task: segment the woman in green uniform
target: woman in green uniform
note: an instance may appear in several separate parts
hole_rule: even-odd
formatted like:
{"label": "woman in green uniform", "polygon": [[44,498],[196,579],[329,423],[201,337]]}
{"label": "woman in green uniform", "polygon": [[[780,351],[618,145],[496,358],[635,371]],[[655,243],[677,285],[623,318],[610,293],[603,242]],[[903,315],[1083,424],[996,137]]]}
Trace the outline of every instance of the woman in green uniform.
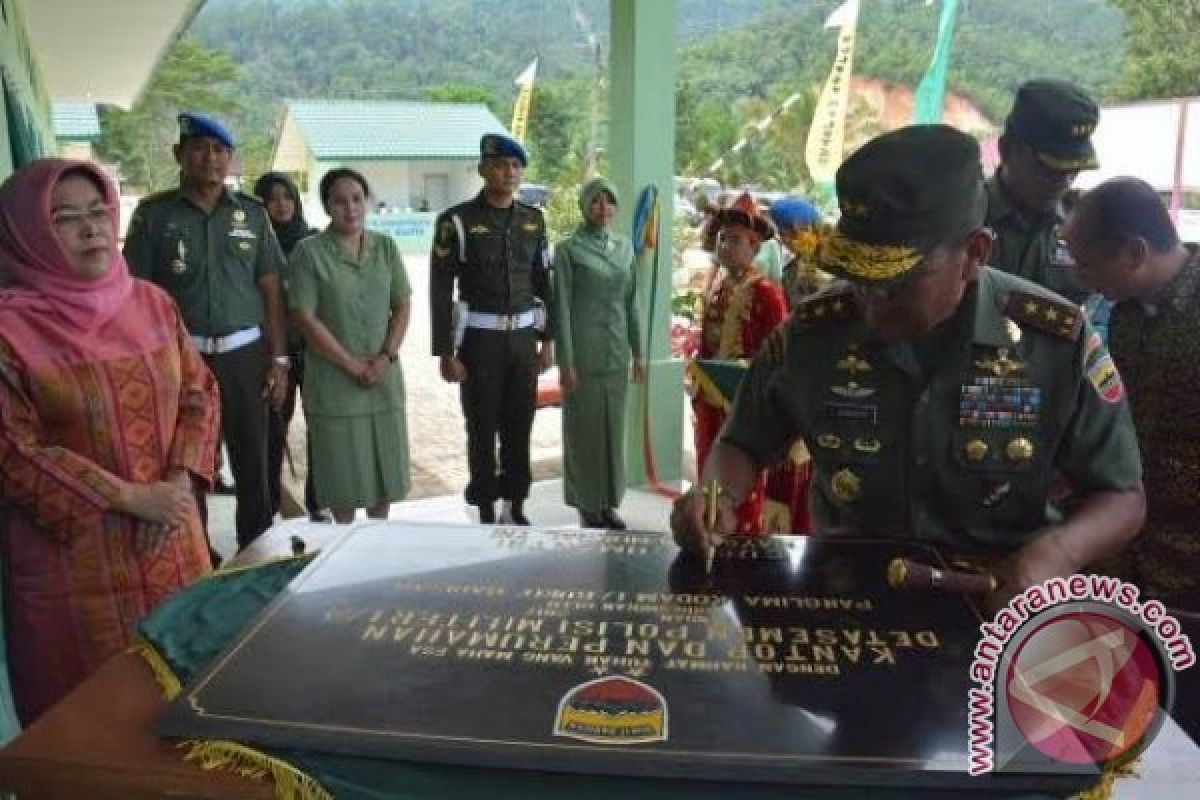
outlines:
{"label": "woman in green uniform", "polygon": [[303,400],[312,448],[312,466],[318,503],[331,509],[338,524],[349,524],[358,508],[365,507],[369,518],[386,518],[390,504],[405,497],[410,487],[404,380],[397,356],[409,322],[411,289],[398,249],[391,237],[364,229],[370,193],[364,176],[350,169],[332,169],[320,182],[320,198],[332,222],[324,232],[299,242],[290,260],[289,310],[307,343]]}
{"label": "woman in green uniform", "polygon": [[636,305],[636,284],[631,240],[610,230],[617,206],[616,190],[606,179],[596,177],[582,188],[579,204],[584,220],[570,238],[557,246],[554,259],[555,301],[557,305],[557,352],[563,399],[564,489],[565,503],[579,510],[584,527],[624,529],[625,525],[616,512],[626,488],[624,468],[624,423],[627,386],[632,353],[634,383],[643,381],[645,373]]}

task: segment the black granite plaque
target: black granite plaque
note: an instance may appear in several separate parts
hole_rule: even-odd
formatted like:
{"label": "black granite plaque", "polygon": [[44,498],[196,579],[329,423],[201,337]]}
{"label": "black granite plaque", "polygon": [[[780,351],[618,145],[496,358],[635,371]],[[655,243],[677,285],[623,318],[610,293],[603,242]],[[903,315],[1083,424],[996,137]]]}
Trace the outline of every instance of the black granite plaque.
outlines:
{"label": "black granite plaque", "polygon": [[782,537],[733,543],[720,550],[711,577],[660,533],[606,533],[380,523],[359,527],[322,553],[170,707],[159,728],[165,736],[239,739],[253,743],[374,757],[561,771],[723,780],[958,788],[1077,788],[1094,780],[1094,768],[1066,776],[1031,752],[1014,772],[973,779],[966,775],[968,669],[980,622],[976,609],[959,596],[893,593],[885,582],[886,564],[897,555],[940,565],[940,554],[922,545],[881,540]]}

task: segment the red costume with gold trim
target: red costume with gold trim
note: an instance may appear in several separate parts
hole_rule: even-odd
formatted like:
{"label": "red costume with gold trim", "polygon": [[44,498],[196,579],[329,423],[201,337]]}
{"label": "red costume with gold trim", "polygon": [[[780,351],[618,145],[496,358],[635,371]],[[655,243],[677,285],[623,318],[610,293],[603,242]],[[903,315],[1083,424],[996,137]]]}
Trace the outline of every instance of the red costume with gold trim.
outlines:
{"label": "red costume with gold trim", "polygon": [[[786,317],[786,303],[782,291],[756,268],[749,267],[736,274],[725,271],[706,300],[699,357],[717,359],[752,359],[768,336]],[[698,471],[702,471],[713,444],[725,421],[728,411],[705,393],[697,391],[691,404],[695,415],[695,442]],[[762,521],[765,479],[760,477],[754,488],[737,510],[737,533],[745,535],[761,534],[763,530]]]}

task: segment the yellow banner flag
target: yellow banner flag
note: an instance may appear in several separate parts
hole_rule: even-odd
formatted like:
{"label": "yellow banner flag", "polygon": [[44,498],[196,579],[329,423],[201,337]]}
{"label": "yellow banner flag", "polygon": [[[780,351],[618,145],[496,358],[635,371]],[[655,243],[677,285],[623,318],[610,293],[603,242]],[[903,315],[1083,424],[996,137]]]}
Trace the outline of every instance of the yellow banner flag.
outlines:
{"label": "yellow banner flag", "polygon": [[513,137],[522,143],[525,139],[531,107],[531,102],[538,62],[536,57],[531,64],[517,77],[514,83],[519,89],[518,95],[515,102],[513,116],[510,130]]}
{"label": "yellow banner flag", "polygon": [[842,160],[846,119],[849,103],[849,86],[853,68],[853,59],[860,0],[848,0],[829,15],[825,28],[839,28],[837,49],[832,68],[819,98],[810,127],[805,153],[806,164],[815,184],[832,184],[838,167]]}

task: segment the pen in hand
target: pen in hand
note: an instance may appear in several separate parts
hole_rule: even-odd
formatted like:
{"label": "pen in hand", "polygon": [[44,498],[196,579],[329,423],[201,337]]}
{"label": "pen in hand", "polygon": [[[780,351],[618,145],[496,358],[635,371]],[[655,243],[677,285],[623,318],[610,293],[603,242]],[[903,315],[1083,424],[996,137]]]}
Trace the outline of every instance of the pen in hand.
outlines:
{"label": "pen in hand", "polygon": [[707,482],[703,491],[705,499],[705,571],[708,576],[712,574],[716,550],[711,541],[711,535],[717,530],[719,519],[719,499],[721,492],[721,488],[717,480],[713,479]]}

